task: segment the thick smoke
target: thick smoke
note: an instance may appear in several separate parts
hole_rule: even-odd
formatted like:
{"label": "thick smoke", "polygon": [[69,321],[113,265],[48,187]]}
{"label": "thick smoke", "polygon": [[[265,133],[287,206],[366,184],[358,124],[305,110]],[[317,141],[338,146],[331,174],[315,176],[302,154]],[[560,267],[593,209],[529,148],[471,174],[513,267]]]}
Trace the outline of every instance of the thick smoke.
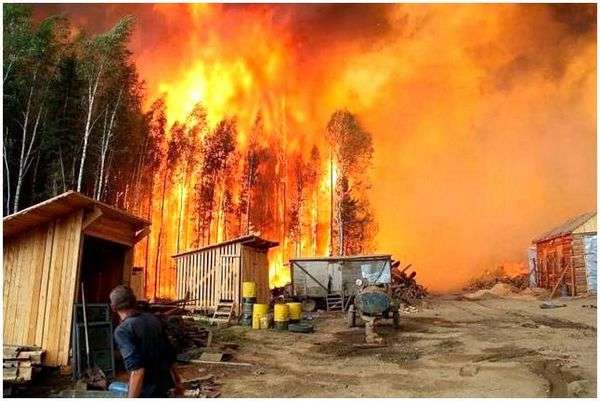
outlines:
{"label": "thick smoke", "polygon": [[[281,94],[285,93],[290,141],[300,147],[320,143],[328,117],[339,107],[353,111],[373,135],[375,150],[371,198],[378,221],[377,249],[414,265],[422,282],[435,290],[455,289],[482,269],[510,262],[522,262],[532,237],[569,217],[596,208],[596,5],[477,5],[123,5],[38,5],[38,15],[63,11],[90,32],[108,28],[119,16],[134,14],[139,23],[131,45],[141,76],[147,81],[148,103],[166,88],[176,88],[200,62],[229,65],[242,58],[256,97],[236,88],[221,106],[247,105],[247,119],[260,108],[277,105]],[[184,96],[177,105],[191,102]]]}

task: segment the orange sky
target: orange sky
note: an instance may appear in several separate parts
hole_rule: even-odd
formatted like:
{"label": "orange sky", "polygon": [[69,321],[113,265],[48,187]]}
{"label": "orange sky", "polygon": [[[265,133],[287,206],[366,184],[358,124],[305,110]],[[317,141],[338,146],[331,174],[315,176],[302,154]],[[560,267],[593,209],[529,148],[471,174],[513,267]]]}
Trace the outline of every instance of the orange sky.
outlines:
{"label": "orange sky", "polygon": [[507,262],[523,261],[531,238],[573,215],[596,208],[596,5],[350,5],[275,5],[257,6],[125,5],[41,5],[39,12],[67,11],[76,23],[93,30],[108,28],[120,16],[131,13],[139,20],[131,45],[142,78],[147,81],[148,101],[166,90],[170,119],[181,118],[197,100],[206,101],[212,121],[236,112],[243,133],[259,110],[265,110],[272,127],[285,121],[291,145],[309,149],[312,143],[321,143],[328,117],[338,108],[350,109],[373,136],[375,151],[370,197],[378,222],[377,251],[391,254],[416,268],[420,281],[434,290],[452,290],[484,268]]}

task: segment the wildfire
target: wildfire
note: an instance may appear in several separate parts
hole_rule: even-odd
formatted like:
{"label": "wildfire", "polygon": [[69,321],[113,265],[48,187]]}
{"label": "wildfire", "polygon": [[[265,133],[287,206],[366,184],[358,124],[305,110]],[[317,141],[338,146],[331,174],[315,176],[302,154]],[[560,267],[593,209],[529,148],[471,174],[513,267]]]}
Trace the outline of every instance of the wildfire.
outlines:
{"label": "wildfire", "polygon": [[[185,120],[198,102],[206,107],[208,127],[196,134],[203,139],[224,119],[235,119],[237,154],[227,167],[233,176],[240,177],[252,140],[270,151],[259,175],[273,180],[260,183],[264,193],[253,199],[251,207],[261,205],[261,226],[249,230],[282,244],[270,258],[272,286],[287,281],[285,262],[296,254],[329,254],[332,181],[336,183],[338,171],[330,162],[330,150],[325,140],[325,127],[334,110],[349,109],[373,135],[374,157],[369,194],[378,228],[374,252],[388,253],[418,268],[420,281],[434,291],[458,288],[483,267],[507,260],[523,261],[529,240],[554,222],[595,207],[596,193],[596,8],[592,5],[193,5],[162,4],[142,7],[137,11],[140,23],[132,49],[141,76],[147,81],[147,104],[164,95],[169,126]],[[149,268],[148,288],[153,288],[152,267],[160,265],[158,284],[161,296],[173,295],[174,272],[170,257],[177,250],[189,249],[197,239],[193,216],[200,173],[178,174],[175,183],[162,181],[165,164],[159,169],[152,197],[152,232],[145,250],[136,254],[136,264]],[[301,222],[295,238],[289,237],[289,213],[297,180],[294,159],[298,155],[316,170],[316,181],[304,193],[303,206],[297,211]],[[225,188],[238,197],[242,190],[239,180],[215,183],[216,203],[226,205]],[[231,223],[221,213],[211,220],[210,242],[224,238]],[[310,159],[313,147],[318,150],[318,158]],[[183,171],[186,166],[170,165],[172,169]],[[115,5],[113,12],[127,13]]]}

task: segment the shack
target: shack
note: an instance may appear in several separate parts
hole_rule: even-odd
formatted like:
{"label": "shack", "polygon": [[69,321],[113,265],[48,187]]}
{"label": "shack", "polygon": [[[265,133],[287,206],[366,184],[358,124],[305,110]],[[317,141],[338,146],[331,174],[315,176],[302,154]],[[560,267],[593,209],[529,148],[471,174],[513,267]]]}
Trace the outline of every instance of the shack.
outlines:
{"label": "shack", "polygon": [[4,304],[4,344],[38,346],[45,350],[44,364],[50,366],[66,366],[69,362],[70,345],[74,304],[80,297],[80,288],[83,281],[87,303],[106,303],[111,289],[121,283],[129,284],[132,272],[133,245],[149,233],[149,222],[124,211],[94,200],[76,192],[70,191],[3,218]]}
{"label": "shack", "polygon": [[344,303],[344,299],[349,299],[355,292],[357,279],[365,280],[373,284],[389,284],[391,280],[391,255],[360,255],[354,256],[308,257],[290,259],[290,268],[293,292],[295,296],[309,298],[326,298],[328,310],[334,304]]}
{"label": "shack", "polygon": [[552,289],[559,283],[563,285],[568,295],[573,296],[588,293],[596,293],[597,287],[596,245],[597,239],[596,212],[589,212],[570,219],[533,240],[535,247],[535,260],[531,261],[533,273],[536,277],[535,281],[539,287]]}
{"label": "shack", "polygon": [[176,263],[176,293],[178,299],[187,299],[186,308],[206,312],[214,311],[221,300],[233,301],[233,311],[239,316],[242,300],[241,283],[247,281],[255,281],[257,290],[257,302],[264,303],[269,302],[269,264],[267,254],[269,249],[278,246],[278,243],[261,238],[255,235],[248,235],[173,255]]}

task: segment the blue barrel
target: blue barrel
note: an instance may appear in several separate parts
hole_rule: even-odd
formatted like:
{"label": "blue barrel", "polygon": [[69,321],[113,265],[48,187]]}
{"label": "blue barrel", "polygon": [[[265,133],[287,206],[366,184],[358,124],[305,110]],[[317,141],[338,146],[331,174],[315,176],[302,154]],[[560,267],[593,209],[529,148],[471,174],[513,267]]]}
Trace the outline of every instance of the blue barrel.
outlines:
{"label": "blue barrel", "polygon": [[356,295],[355,300],[355,305],[361,312],[369,315],[373,315],[380,314],[389,309],[391,305],[390,300],[388,295],[383,292],[379,291],[370,291],[366,290],[365,292],[360,292]]}

